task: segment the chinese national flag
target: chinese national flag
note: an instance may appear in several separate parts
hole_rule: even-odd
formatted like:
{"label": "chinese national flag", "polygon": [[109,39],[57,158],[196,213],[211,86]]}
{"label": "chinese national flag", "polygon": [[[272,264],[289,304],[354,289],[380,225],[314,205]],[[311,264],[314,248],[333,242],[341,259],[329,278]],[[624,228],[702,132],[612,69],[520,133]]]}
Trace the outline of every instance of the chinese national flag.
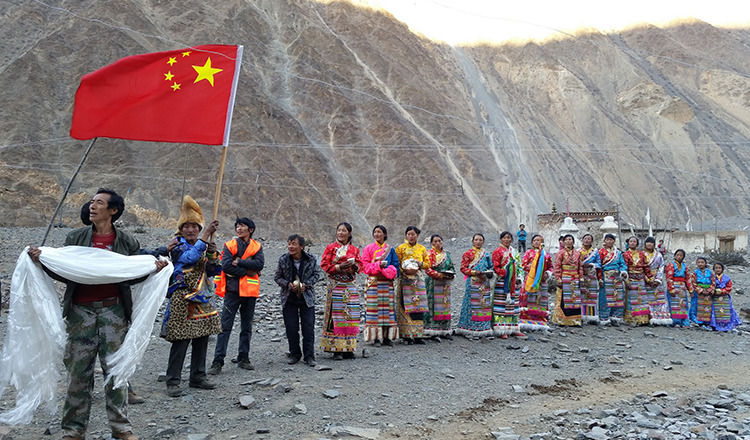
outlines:
{"label": "chinese national flag", "polygon": [[194,143],[212,145],[227,145],[235,91],[240,69],[242,46],[226,45],[203,45],[179,50],[130,56],[83,76],[76,94],[70,135],[77,139],[90,139],[96,137],[105,137],[145,141]]}

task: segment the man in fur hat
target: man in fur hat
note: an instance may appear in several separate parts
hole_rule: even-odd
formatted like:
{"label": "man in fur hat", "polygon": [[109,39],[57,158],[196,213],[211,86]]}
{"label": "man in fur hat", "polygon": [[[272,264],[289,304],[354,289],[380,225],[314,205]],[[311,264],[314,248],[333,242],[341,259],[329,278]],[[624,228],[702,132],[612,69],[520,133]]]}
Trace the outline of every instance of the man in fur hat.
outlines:
{"label": "man in fur hat", "polygon": [[172,248],[170,253],[174,268],[168,292],[170,298],[162,327],[162,336],[172,343],[169,358],[166,377],[167,393],[170,397],[179,397],[184,391],[180,388],[182,368],[188,347],[192,343],[192,351],[190,367],[189,386],[193,388],[213,389],[217,386],[207,380],[205,365],[209,335],[221,333],[221,324],[218,311],[213,304],[214,282],[213,277],[221,272],[221,264],[215,243],[210,240],[220,223],[215,219],[204,229],[204,220],[201,208],[190,196],[185,196],[178,222],[177,238],[170,244]]}

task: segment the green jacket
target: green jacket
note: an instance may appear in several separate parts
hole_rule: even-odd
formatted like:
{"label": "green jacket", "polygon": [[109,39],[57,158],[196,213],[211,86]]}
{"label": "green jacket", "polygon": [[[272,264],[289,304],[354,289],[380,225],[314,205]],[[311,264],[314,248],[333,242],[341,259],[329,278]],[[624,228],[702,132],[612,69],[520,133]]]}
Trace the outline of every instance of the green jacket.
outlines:
{"label": "green jacket", "polygon": [[[140,252],[140,244],[135,238],[126,232],[119,230],[113,226],[116,235],[113,247],[113,251],[123,255],[138,255]],[[92,225],[82,228],[76,229],[68,233],[65,242],[65,246],[77,245],[91,247],[93,231]],[[126,319],[130,322],[132,310],[132,299],[130,285],[145,280],[146,277],[126,282],[120,283],[119,287],[125,312]],[[63,317],[67,317],[71,307],[74,293],[78,285],[78,283],[65,279],[47,270],[54,278],[66,283],[66,289],[63,301]]]}

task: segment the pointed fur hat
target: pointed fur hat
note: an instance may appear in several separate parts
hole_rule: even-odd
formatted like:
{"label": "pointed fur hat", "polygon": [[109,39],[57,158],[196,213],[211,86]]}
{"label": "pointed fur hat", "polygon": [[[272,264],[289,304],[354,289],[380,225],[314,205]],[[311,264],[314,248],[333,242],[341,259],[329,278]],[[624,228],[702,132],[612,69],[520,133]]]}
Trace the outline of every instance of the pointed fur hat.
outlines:
{"label": "pointed fur hat", "polygon": [[204,228],[204,218],[201,209],[195,200],[190,196],[186,195],[183,200],[183,201],[178,222],[178,231],[186,223],[195,223],[199,225],[201,230]]}

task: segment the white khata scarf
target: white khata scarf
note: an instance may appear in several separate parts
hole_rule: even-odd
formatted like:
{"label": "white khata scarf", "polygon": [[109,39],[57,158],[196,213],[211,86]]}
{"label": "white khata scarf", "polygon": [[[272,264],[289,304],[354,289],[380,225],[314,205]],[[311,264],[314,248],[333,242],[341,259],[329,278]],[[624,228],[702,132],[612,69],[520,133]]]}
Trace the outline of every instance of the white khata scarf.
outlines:
{"label": "white khata scarf", "polygon": [[[51,413],[56,411],[56,392],[67,336],[61,310],[59,297],[52,279],[29,256],[26,248],[20,255],[11,281],[10,302],[5,340],[0,352],[0,397],[9,383],[17,390],[16,407],[0,415],[0,423],[11,425],[31,423],[34,411],[43,402]],[[144,353],[150,339],[157,312],[165,297],[172,270],[172,263],[155,274],[154,257],[149,255],[127,256],[101,249],[77,246],[67,246],[62,248],[41,247],[40,261],[48,268],[60,276],[81,284],[98,284],[117,283],[148,276],[144,282],[132,286],[133,307],[131,324],[121,348],[106,359],[111,368],[105,381],[112,380],[115,387],[123,387],[134,372]]]}

